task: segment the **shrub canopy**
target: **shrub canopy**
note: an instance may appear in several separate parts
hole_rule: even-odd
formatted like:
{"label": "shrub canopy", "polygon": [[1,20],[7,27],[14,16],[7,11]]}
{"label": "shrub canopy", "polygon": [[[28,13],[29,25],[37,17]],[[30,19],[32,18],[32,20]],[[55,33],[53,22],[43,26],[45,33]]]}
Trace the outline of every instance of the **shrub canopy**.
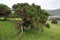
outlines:
{"label": "shrub canopy", "polygon": [[[30,25],[35,26],[36,23],[36,25],[41,23],[45,24],[48,18],[49,14],[48,12],[40,8],[42,7],[38,5],[35,5],[34,3],[31,5],[30,5],[27,3],[16,3],[18,4],[14,4],[12,7],[12,8],[15,12],[15,14],[20,16],[20,18],[22,18],[23,23],[24,21],[23,25],[27,26],[25,25],[29,24],[28,27]],[[29,22],[31,23],[28,23]],[[20,24],[21,24],[21,23],[20,22]]]}
{"label": "shrub canopy", "polygon": [[4,4],[0,4],[0,16],[4,16],[4,17],[9,15],[11,12],[11,10],[8,6]]}

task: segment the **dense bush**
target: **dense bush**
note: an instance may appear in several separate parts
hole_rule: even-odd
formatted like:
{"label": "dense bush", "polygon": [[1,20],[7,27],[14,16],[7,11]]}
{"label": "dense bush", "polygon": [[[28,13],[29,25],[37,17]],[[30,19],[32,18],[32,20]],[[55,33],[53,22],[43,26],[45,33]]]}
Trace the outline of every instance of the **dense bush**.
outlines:
{"label": "dense bush", "polygon": [[56,24],[59,22],[56,20],[52,20],[51,23]]}
{"label": "dense bush", "polygon": [[6,5],[4,4],[0,4],[0,17],[4,17],[6,19],[9,15],[11,13],[11,9]]}

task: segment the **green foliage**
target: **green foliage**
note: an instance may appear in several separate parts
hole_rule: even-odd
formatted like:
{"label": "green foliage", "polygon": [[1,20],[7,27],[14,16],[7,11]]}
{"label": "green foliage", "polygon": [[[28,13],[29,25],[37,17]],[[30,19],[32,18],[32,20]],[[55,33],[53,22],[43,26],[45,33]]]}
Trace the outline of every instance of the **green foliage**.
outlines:
{"label": "green foliage", "polygon": [[22,5],[27,6],[30,4],[26,3],[22,4],[24,3],[16,3],[18,4],[14,4],[12,7],[13,10],[16,10],[18,8],[22,8],[24,6]]}
{"label": "green foliage", "polygon": [[14,11],[15,9],[15,13],[20,15],[22,17],[27,17],[25,18],[32,17],[38,19],[40,19],[46,22],[47,19],[49,15],[47,11],[40,9],[42,8],[38,5],[35,5],[34,3],[31,5],[30,5],[27,3],[16,3],[18,4],[14,4],[12,7]]}
{"label": "green foliage", "polygon": [[6,5],[4,4],[0,4],[0,16],[2,16],[6,17],[11,13],[11,9]]}
{"label": "green foliage", "polygon": [[59,22],[56,20],[52,20],[51,23],[56,24]]}

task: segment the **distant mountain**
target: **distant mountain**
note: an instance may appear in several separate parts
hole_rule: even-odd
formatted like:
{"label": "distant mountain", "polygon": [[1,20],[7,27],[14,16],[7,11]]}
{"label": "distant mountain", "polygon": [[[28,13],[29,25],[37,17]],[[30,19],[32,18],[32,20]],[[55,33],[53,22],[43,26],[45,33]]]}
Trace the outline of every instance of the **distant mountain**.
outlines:
{"label": "distant mountain", "polygon": [[57,9],[53,10],[49,10],[47,11],[51,14],[49,15],[56,16],[60,16],[60,9]]}

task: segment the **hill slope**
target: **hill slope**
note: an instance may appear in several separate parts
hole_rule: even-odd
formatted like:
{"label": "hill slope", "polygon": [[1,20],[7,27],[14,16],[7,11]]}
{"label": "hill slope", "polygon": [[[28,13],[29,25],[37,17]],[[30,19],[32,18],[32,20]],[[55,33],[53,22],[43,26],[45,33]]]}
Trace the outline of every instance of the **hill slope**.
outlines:
{"label": "hill slope", "polygon": [[60,16],[60,9],[57,9],[53,10],[48,10],[49,13],[53,16]]}

